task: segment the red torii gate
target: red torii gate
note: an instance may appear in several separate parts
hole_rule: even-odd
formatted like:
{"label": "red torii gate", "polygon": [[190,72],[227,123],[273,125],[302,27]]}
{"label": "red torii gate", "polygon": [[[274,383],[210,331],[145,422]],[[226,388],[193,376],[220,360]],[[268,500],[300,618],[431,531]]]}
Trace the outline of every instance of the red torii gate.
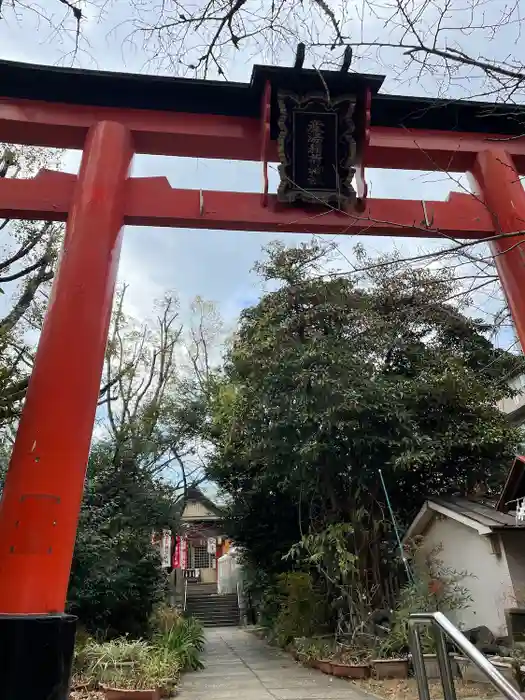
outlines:
{"label": "red torii gate", "polygon": [[[275,86],[298,77],[294,69],[255,66],[250,84],[204,81],[64,69],[0,62],[0,141],[23,144],[84,150],[79,175],[43,171],[32,180],[0,179],[0,217],[67,221],[65,238],[0,506],[0,688],[9,700],[63,700],[67,699],[75,621],[63,613],[116,279],[123,224],[254,231],[388,235],[474,239],[494,237],[491,243],[522,347],[525,342],[525,292],[522,244],[525,240],[525,194],[518,177],[525,172],[525,140],[522,136],[524,108],[373,94],[365,163],[367,167],[471,172],[478,184],[480,196],[453,193],[446,202],[369,199],[361,213],[285,206],[269,193],[255,194],[172,189],[166,178],[127,178],[133,153],[261,161],[265,175],[267,162],[278,160],[275,139]],[[323,82],[343,87],[357,76],[323,71]],[[300,71],[311,84],[319,79],[318,71]],[[376,94],[383,78],[369,75]]]}

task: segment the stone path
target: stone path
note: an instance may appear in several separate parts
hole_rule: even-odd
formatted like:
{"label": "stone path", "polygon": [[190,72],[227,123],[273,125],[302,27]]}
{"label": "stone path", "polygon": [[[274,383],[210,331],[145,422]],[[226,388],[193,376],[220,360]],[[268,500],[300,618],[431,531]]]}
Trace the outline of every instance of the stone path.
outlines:
{"label": "stone path", "polygon": [[207,643],[204,661],[207,666],[203,671],[187,674],[183,678],[178,695],[181,700],[370,700],[372,696],[361,691],[350,683],[298,665],[289,655],[269,646],[249,632],[236,628],[207,629]]}

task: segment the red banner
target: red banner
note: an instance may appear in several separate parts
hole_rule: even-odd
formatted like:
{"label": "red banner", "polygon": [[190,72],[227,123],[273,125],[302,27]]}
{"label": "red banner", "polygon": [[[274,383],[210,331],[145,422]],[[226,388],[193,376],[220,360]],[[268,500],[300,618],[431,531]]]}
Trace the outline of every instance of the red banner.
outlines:
{"label": "red banner", "polygon": [[180,568],[184,570],[188,569],[188,544],[187,537],[183,535],[181,542],[180,564]]}
{"label": "red banner", "polygon": [[172,564],[172,569],[176,569],[180,568],[181,560],[181,537],[176,535],[175,541],[175,545],[173,553]]}

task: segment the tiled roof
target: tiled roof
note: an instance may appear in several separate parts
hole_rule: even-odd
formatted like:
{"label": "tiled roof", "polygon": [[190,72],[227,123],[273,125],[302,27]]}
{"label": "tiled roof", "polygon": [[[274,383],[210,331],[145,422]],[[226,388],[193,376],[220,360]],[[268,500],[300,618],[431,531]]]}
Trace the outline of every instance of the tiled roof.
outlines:
{"label": "tiled roof", "polygon": [[516,519],[513,515],[496,510],[494,506],[468,499],[457,497],[452,498],[433,498],[429,499],[430,508],[432,503],[434,503],[455,512],[476,522],[485,527],[496,529],[509,528],[525,528],[525,523],[516,523]]}

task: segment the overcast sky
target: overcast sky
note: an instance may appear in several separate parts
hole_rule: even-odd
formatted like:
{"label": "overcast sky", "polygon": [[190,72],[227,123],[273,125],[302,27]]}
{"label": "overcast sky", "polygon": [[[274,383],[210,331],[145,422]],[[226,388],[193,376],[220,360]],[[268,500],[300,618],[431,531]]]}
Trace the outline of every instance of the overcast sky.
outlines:
{"label": "overcast sky", "polygon": [[[242,307],[255,301],[261,290],[260,283],[250,269],[261,254],[261,247],[278,236],[272,234],[126,227],[119,277],[130,284],[128,301],[137,316],[147,315],[153,299],[160,297],[166,290],[177,290],[184,306],[197,294],[217,303],[227,323],[233,322]],[[137,156],[133,166],[133,175],[166,175],[174,187],[259,192],[262,180],[260,164],[145,156]],[[125,20],[130,4],[116,2],[110,7],[112,22],[89,21],[84,24],[82,49],[75,58],[75,66],[134,72],[170,72],[169,62],[151,62],[151,53],[141,47],[139,42],[123,43],[127,28],[110,34],[107,29]],[[62,35],[52,33],[45,23],[23,12],[17,24],[12,14],[0,23],[0,57],[27,62],[52,64],[69,62],[71,45]],[[465,177],[451,179],[442,174],[374,170],[367,173],[372,197],[415,199],[444,199],[451,190],[463,191],[467,184]],[[439,75],[404,85],[393,69],[384,87],[388,91],[435,94],[442,89]],[[229,63],[229,77],[239,80],[249,80],[252,64],[272,58],[271,54],[257,55],[253,47],[239,54],[237,60]],[[392,250],[395,246],[410,250],[429,247],[425,242],[385,238],[366,238],[366,246],[373,251]],[[273,51],[275,63],[291,63],[292,47],[283,45]],[[78,168],[79,154],[71,151],[65,158],[64,168],[74,172]],[[338,241],[344,254],[351,255],[351,248],[358,240],[354,237],[339,237]],[[504,51],[508,36],[503,32],[491,50]],[[57,0],[48,0],[49,12],[61,12],[63,7]],[[309,238],[291,235],[279,237],[290,243]],[[369,60],[365,67],[370,70],[386,72]],[[275,191],[277,179],[273,171],[270,190]],[[450,88],[452,92],[465,92],[463,85]]]}

